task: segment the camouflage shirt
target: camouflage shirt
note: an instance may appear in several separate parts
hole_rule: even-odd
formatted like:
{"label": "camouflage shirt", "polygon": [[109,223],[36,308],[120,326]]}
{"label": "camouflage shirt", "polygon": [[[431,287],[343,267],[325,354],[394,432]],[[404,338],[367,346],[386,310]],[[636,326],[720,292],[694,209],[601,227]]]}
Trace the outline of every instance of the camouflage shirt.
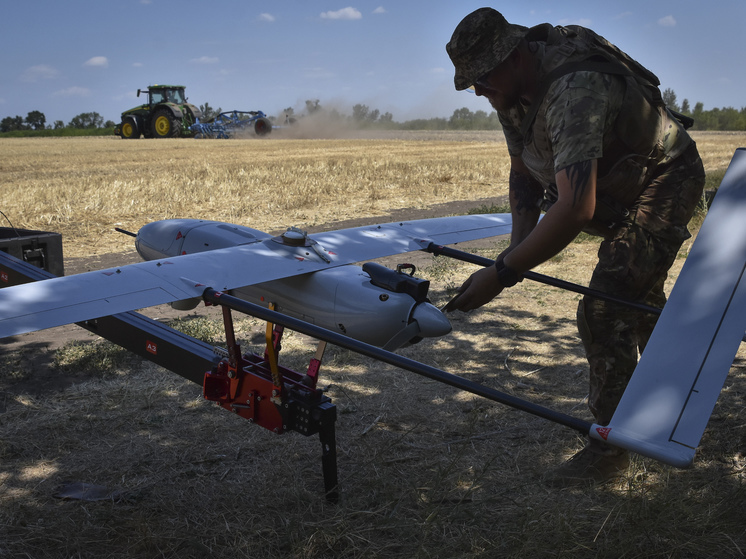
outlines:
{"label": "camouflage shirt", "polygon": [[[519,104],[507,111],[497,112],[503,127],[509,152],[513,156],[520,156],[532,174],[548,192],[549,198],[556,197],[555,174],[572,164],[593,159],[599,159],[598,192],[613,197],[627,207],[639,194],[646,175],[656,165],[670,160],[680,154],[692,141],[681,125],[666,110],[650,106],[641,95],[626,94],[637,87],[634,78],[591,71],[578,71],[563,75],[551,83],[538,109],[533,125],[523,137],[519,129],[529,108]],[[641,131],[624,131],[620,123],[640,121],[640,111],[657,111],[644,148],[631,148],[622,136],[644,136]],[[540,76],[572,59],[543,42],[532,42],[530,45],[541,65],[539,71]]]}

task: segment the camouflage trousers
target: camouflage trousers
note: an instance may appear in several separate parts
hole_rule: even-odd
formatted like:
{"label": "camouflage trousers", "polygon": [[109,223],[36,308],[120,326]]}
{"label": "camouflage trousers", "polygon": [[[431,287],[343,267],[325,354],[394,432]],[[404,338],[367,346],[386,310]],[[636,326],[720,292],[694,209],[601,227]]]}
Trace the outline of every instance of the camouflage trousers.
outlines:
{"label": "camouflage trousers", "polygon": [[[591,279],[590,288],[660,308],[665,304],[664,282],[682,244],[690,236],[687,225],[702,197],[704,182],[704,170],[696,146],[692,146],[671,163],[660,166],[630,212],[629,219],[601,243],[598,253],[598,262]],[[585,295],[579,305],[577,315],[578,328],[590,367],[589,407],[598,424],[605,425],[609,423],[637,363],[639,353],[643,352],[658,316]]]}

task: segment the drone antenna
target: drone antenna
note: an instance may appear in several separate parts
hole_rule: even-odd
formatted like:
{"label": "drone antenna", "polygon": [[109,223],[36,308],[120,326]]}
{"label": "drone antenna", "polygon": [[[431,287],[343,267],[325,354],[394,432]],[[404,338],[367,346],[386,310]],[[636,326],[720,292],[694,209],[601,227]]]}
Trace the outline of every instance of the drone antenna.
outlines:
{"label": "drone antenna", "polygon": [[21,236],[10,220],[4,212],[0,211],[0,213],[8,222],[10,226],[13,230],[15,232],[16,236],[20,238]]}
{"label": "drone antenna", "polygon": [[128,235],[132,237],[137,237],[137,234],[117,227],[115,227],[115,231]]}

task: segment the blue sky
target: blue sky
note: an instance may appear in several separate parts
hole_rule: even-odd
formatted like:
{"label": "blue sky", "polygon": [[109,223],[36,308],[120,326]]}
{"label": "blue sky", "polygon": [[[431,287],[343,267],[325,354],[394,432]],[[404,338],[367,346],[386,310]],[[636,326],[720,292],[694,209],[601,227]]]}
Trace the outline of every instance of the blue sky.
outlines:
{"label": "blue sky", "polygon": [[[457,23],[467,14],[485,3],[460,0],[276,0],[272,1],[184,0],[0,0],[2,19],[0,26],[0,119],[39,110],[45,114],[48,124],[60,119],[66,123],[77,114],[94,111],[117,123],[121,112],[138,104],[136,90],[158,82],[184,84],[191,102],[231,110],[261,110],[273,116],[290,107],[301,113],[307,99],[319,99],[322,107],[335,108],[346,115],[357,102],[391,114],[396,122],[414,118],[449,117],[457,108],[491,110],[485,100],[453,89],[453,69],[444,47]],[[746,8],[745,0],[712,0],[708,2],[685,0],[516,0],[495,5],[509,21],[529,26],[541,23],[588,25],[658,74],[664,88],[672,88],[680,101],[703,102],[705,107],[746,107],[746,74],[743,61]]]}

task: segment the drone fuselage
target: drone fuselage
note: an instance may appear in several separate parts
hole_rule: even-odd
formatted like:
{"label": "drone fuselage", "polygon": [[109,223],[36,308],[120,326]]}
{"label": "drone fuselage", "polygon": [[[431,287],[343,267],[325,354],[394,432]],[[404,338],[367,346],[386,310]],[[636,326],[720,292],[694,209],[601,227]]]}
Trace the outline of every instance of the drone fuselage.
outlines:
{"label": "drone fuselage", "polygon": [[[354,265],[345,265],[314,272],[252,285],[231,290],[233,295],[264,306],[271,304],[279,312],[380,347],[393,350],[426,337],[443,336],[452,330],[447,318],[426,299],[428,283],[403,273],[372,266],[364,268]],[[244,226],[192,219],[176,219],[153,222],[144,226],[137,234],[136,247],[143,260],[153,260],[247,244],[261,243],[268,249],[294,260],[332,261],[334,255],[297,229],[290,229],[283,235],[275,236]],[[173,303],[174,308],[186,310],[196,307],[201,300],[196,298]],[[383,281],[377,274],[392,275],[399,281]]]}

